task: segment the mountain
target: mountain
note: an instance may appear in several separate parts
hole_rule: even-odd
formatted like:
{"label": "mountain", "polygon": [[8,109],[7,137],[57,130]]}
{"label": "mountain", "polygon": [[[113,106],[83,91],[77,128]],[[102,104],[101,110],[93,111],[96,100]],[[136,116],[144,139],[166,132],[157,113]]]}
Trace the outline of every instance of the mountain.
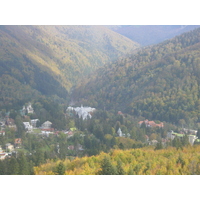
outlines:
{"label": "mountain", "polygon": [[129,38],[134,41],[144,46],[155,44],[157,44],[171,38],[199,27],[200,25],[117,25],[113,26],[109,26],[107,27],[114,31]]}
{"label": "mountain", "polygon": [[106,63],[110,62],[123,55],[128,53],[138,47],[138,44],[123,36],[122,36],[103,26],[0,26],[0,73],[1,71],[0,80],[1,91],[0,94],[0,106],[8,105],[21,101],[27,101],[34,97],[35,94],[40,95],[55,96],[66,99],[71,88],[83,77]]}
{"label": "mountain", "polygon": [[174,123],[178,123],[181,118],[184,123],[191,125],[194,122],[199,122],[200,118],[200,102],[199,98],[200,70],[200,28],[198,28],[157,45],[146,47],[137,52],[137,53],[119,60],[106,67],[99,69],[89,80],[85,80],[74,92],[73,97],[74,102],[80,103],[103,109],[126,112],[136,116],[142,116],[149,119],[155,119]]}

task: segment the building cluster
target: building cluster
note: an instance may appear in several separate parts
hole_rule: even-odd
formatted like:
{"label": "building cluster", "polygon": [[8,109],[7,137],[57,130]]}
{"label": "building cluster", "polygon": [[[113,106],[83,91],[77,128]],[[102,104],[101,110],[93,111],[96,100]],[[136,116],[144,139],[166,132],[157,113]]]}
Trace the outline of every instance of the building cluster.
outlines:
{"label": "building cluster", "polygon": [[66,112],[70,114],[74,112],[75,112],[76,115],[78,115],[78,117],[83,119],[84,120],[92,118],[92,113],[97,109],[89,107],[83,107],[81,104],[81,107],[74,107],[76,108],[72,107],[68,107],[66,111]]}
{"label": "building cluster", "polygon": [[32,105],[29,101],[28,105],[24,105],[22,109],[20,110],[20,114],[23,116],[27,114],[33,114],[34,112],[34,108],[33,110]]}
{"label": "building cluster", "polygon": [[6,158],[6,157],[10,157],[13,153],[17,153],[16,152],[15,150],[21,147],[22,143],[22,139],[20,138],[16,138],[14,142],[14,144],[8,143],[6,143],[4,149],[1,145],[0,148],[0,160],[2,160]]}
{"label": "building cluster", "polygon": [[143,123],[146,127],[152,127],[152,128],[156,127],[163,128],[164,126],[164,124],[162,122],[158,124],[153,121],[149,121],[147,118],[146,120],[138,122],[138,123],[140,127]]}
{"label": "building cluster", "polygon": [[183,130],[187,130],[187,132],[182,131],[179,133],[177,133],[172,130],[167,133],[167,139],[174,140],[175,137],[181,138],[185,136],[186,135],[188,136],[189,142],[192,146],[197,139],[198,141],[198,137],[196,136],[197,132],[196,130],[183,129]]}

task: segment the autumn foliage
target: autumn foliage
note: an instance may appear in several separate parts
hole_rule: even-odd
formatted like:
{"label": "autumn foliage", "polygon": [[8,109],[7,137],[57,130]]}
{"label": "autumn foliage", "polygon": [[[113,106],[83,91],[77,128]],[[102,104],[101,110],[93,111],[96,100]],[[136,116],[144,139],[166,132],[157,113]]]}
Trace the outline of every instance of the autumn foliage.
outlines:
{"label": "autumn foliage", "polygon": [[[121,150],[118,149],[112,150],[108,153],[101,152],[99,155],[95,156],[88,157],[76,158],[72,160],[66,159],[63,163],[65,167],[65,175],[103,175],[108,173],[117,175],[121,174],[128,175],[185,175],[200,174],[200,146],[192,146],[184,147],[181,149],[177,149],[173,147],[169,147],[166,149],[157,150],[155,151],[153,147],[146,147],[141,149]],[[48,161],[48,163],[42,165],[34,168],[35,175],[52,175],[56,174],[56,170],[60,162],[61,161]]]}

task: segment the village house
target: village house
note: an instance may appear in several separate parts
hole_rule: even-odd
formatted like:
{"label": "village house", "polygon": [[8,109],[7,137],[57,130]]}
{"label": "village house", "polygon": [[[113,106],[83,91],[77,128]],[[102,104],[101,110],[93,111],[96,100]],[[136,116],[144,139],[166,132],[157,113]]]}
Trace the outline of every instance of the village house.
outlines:
{"label": "village house", "polygon": [[199,138],[195,135],[188,135],[189,139],[189,142],[192,146],[197,138],[198,139]]}
{"label": "village house", "polygon": [[54,134],[54,132],[49,130],[50,129],[42,129],[41,133],[38,134],[49,137],[49,134]]}
{"label": "village house", "polygon": [[31,121],[31,125],[34,127],[32,128],[36,128],[37,124],[37,121],[38,123],[39,119],[32,119]]}
{"label": "village house", "polygon": [[15,121],[12,119],[11,118],[7,118],[5,122],[5,125],[10,128],[14,128],[12,129],[17,130],[17,128],[15,124]]}
{"label": "village house", "polygon": [[47,121],[43,123],[41,127],[41,129],[51,129],[52,123],[49,121]]}
{"label": "village house", "polygon": [[81,144],[79,144],[75,146],[73,145],[68,146],[68,150],[73,150],[80,151],[84,150]]}
{"label": "village house", "polygon": [[122,133],[122,131],[120,127],[117,132],[119,138],[120,137],[130,137],[130,133],[124,134],[126,133]]}
{"label": "village house", "polygon": [[1,145],[0,146],[0,160],[4,160],[5,158],[9,156],[9,153],[3,151]]}
{"label": "village house", "polygon": [[69,147],[68,145],[68,150],[74,150],[74,145],[70,145]]}
{"label": "village house", "polygon": [[0,131],[0,135],[4,136],[5,135],[5,131]]}
{"label": "village house", "polygon": [[119,137],[123,137],[123,134],[120,128],[119,128],[117,132],[117,133]]}
{"label": "village house", "polygon": [[4,146],[6,146],[6,151],[12,152],[13,150],[14,152],[14,146],[10,143],[8,143]]}
{"label": "village house", "polygon": [[148,143],[150,143],[150,145],[155,145],[159,142],[156,140],[152,140]]}
{"label": "village house", "polygon": [[147,135],[145,135],[146,140],[148,143],[149,139],[149,136]]}
{"label": "village house", "polygon": [[68,131],[64,133],[67,134],[68,139],[69,138],[73,136],[75,134],[71,131]]}
{"label": "village house", "polygon": [[8,155],[8,153],[1,151],[0,152],[0,160],[4,160]]}
{"label": "village house", "polygon": [[149,121],[147,118],[146,120],[138,122],[139,126],[140,126],[144,123],[146,127],[156,127],[163,128],[164,126],[165,125],[161,122],[160,124],[157,124],[153,121]]}
{"label": "village house", "polygon": [[32,107],[31,102],[30,104],[29,102],[27,106],[22,106],[24,107],[20,110],[20,114],[23,116],[27,114],[33,114],[34,113],[34,109]]}
{"label": "village house", "polygon": [[29,124],[31,123],[27,122],[23,122],[25,128],[28,132],[32,132],[33,126]]}
{"label": "village house", "polygon": [[184,128],[181,130],[187,134],[196,135],[198,131],[197,130],[187,129]]}
{"label": "village house", "polygon": [[[185,134],[183,132],[179,133],[175,133],[175,132],[171,130],[171,131],[167,133],[167,139],[173,140],[176,136],[177,137],[181,138],[185,136]],[[192,146],[197,138],[198,139],[199,138],[195,135],[190,135],[192,134],[188,135],[187,134],[189,141],[189,142]]]}
{"label": "village house", "polygon": [[35,112],[34,111],[30,102],[26,108],[28,114],[31,113],[31,114]]}
{"label": "village house", "polygon": [[168,132],[167,135],[167,139],[173,140],[176,136],[178,137],[182,137],[185,135],[182,133],[176,133],[172,130]]}
{"label": "village house", "polygon": [[20,148],[22,144],[22,139],[20,138],[16,138],[14,142],[15,148]]}
{"label": "village house", "polygon": [[124,117],[124,114],[120,111],[118,111],[118,115],[120,115]]}
{"label": "village house", "polygon": [[5,121],[1,120],[0,123],[0,129],[4,128],[5,126]]}

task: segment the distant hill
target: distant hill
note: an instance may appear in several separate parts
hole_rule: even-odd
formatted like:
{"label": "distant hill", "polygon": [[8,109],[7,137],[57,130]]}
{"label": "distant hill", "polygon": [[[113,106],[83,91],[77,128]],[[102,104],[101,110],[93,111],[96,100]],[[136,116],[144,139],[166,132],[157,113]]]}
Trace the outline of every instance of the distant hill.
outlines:
{"label": "distant hill", "polygon": [[151,45],[153,44],[157,44],[164,41],[165,40],[172,38],[183,33],[194,29],[200,27],[200,25],[118,25],[120,26],[114,25],[116,26],[108,26],[110,29],[122,35],[123,35],[140,44],[143,46]]}
{"label": "distant hill", "polygon": [[178,123],[180,119],[184,119],[189,124],[200,121],[200,102],[199,98],[200,72],[200,28],[198,28],[157,45],[144,48],[137,53],[119,60],[110,65],[98,70],[92,77],[75,90],[73,97],[74,101],[92,106],[103,109],[126,112],[138,116],[143,116],[149,119],[154,119],[176,123]]}
{"label": "distant hill", "polygon": [[[50,96],[55,95],[61,98],[67,98],[69,90],[84,76],[106,63],[113,61],[117,58],[133,50],[139,46],[138,44],[125,37],[118,34],[109,29],[102,26],[0,26],[0,82],[1,87],[0,96],[0,106],[10,105],[10,102],[16,102],[25,99],[27,100],[33,98],[32,93],[35,93]],[[10,91],[6,89],[10,87]]]}

